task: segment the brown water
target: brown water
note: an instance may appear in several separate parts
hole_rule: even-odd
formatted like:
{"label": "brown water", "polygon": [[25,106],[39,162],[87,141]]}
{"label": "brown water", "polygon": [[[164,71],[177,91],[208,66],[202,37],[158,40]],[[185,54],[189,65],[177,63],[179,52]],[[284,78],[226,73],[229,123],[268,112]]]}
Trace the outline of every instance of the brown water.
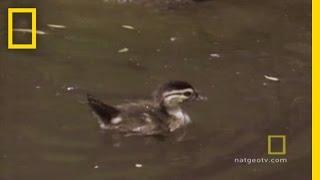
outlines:
{"label": "brown water", "polygon": [[[95,0],[78,0],[14,1],[2,0],[0,4],[1,21],[0,58],[0,144],[0,180],[31,180],[38,179],[57,180],[154,179],[184,179],[253,180],[294,180],[310,179],[311,175],[311,11],[311,2],[306,0],[281,0],[257,1],[216,0],[167,8],[166,4],[119,4]],[[84,102],[83,93],[89,92],[112,104],[134,99],[147,98],[154,88],[166,81],[173,79],[187,80],[209,97],[209,102],[190,104],[186,107],[193,121],[184,138],[177,138],[178,134],[162,140],[150,137],[136,137],[122,138],[110,133],[101,132]],[[21,51],[13,50],[6,50],[6,7],[28,7],[33,6],[38,8],[38,29],[45,31],[47,35],[38,35],[38,49]],[[278,164],[235,164],[234,158],[249,157],[272,157],[267,155],[267,138],[268,134],[286,134],[288,143],[287,152],[288,163]],[[47,28],[47,24],[58,24],[65,25],[66,29]],[[279,78],[279,82],[268,80],[263,75],[273,76]],[[124,29],[122,25],[134,26],[135,30]],[[117,53],[122,48],[128,48],[129,52]],[[23,21],[16,26],[27,24]],[[143,164],[139,169],[135,164]]]}

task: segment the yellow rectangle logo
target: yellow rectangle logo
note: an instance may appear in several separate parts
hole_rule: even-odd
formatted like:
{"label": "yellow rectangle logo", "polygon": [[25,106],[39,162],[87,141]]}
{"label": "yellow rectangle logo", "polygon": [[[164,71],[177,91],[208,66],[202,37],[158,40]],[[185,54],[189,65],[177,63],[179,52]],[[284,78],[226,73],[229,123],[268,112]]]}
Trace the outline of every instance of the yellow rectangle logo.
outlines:
{"label": "yellow rectangle logo", "polygon": [[[36,14],[36,8],[8,8],[8,49],[36,49],[37,40],[36,33],[37,29]],[[31,17],[32,23],[31,32],[32,36],[31,37],[32,39],[31,44],[14,44],[13,41],[13,19],[14,13],[31,13]]]}
{"label": "yellow rectangle logo", "polygon": [[[286,155],[286,136],[284,135],[268,135],[268,155]],[[282,150],[278,151],[273,151],[272,148],[272,140],[274,139],[281,139],[282,141]]]}

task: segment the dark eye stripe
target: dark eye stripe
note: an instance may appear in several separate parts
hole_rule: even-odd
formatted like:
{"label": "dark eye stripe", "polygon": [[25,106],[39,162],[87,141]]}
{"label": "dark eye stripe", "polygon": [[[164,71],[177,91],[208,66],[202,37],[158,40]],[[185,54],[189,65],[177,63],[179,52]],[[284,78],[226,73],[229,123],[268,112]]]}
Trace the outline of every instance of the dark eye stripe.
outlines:
{"label": "dark eye stripe", "polygon": [[182,93],[186,96],[191,96],[193,94],[190,92],[189,92]]}

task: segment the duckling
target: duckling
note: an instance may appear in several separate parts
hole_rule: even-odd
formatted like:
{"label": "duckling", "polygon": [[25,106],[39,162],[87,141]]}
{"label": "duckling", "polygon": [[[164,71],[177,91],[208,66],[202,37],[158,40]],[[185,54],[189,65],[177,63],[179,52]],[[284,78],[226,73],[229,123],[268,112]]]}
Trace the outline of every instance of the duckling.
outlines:
{"label": "duckling", "polygon": [[97,99],[91,95],[87,95],[88,104],[94,114],[97,118],[101,129],[108,130],[113,130],[131,135],[160,135],[172,132],[192,122],[188,114],[182,109],[181,105],[185,102],[195,100],[205,100],[206,98],[200,95],[190,83],[183,81],[169,81],[158,88],[153,94],[153,100],[143,100],[115,106],[108,105]]}

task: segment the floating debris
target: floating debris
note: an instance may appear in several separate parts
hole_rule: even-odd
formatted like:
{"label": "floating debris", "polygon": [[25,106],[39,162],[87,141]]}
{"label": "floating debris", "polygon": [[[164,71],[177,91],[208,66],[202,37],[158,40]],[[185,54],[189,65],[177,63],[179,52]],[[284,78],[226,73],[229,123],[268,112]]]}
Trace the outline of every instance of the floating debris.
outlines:
{"label": "floating debris", "polygon": [[42,87],[38,85],[37,84],[36,89],[40,89]]}
{"label": "floating debris", "polygon": [[[28,33],[32,33],[32,29],[17,28],[15,29],[13,29],[13,31],[18,32]],[[41,35],[46,35],[47,33],[43,31],[39,30],[36,30],[36,34]]]}
{"label": "floating debris", "polygon": [[221,57],[220,54],[216,53],[212,53],[211,52],[210,57],[215,58],[220,58]]}
{"label": "floating debris", "polygon": [[97,165],[95,165],[94,168],[95,169],[99,168],[99,166]]}
{"label": "floating debris", "polygon": [[177,38],[175,37],[170,37],[170,41],[173,42],[177,40]]}
{"label": "floating debris", "polygon": [[66,88],[67,91],[71,91],[77,89],[74,87],[70,86]]}
{"label": "floating debris", "polygon": [[129,51],[129,49],[128,48],[124,48],[119,50],[118,49],[118,53],[124,53]]}
{"label": "floating debris", "polygon": [[276,77],[265,75],[264,76],[265,78],[272,81],[280,81],[280,79]]}
{"label": "floating debris", "polygon": [[136,29],[132,26],[130,25],[123,25],[120,27],[127,29],[134,30]]}
{"label": "floating debris", "polygon": [[48,27],[58,29],[64,29],[67,27],[65,25],[53,24],[47,24]]}
{"label": "floating debris", "polygon": [[136,163],[138,164],[135,164],[135,167],[140,168],[144,165],[140,164]]}
{"label": "floating debris", "polygon": [[103,2],[110,3],[123,4],[131,3],[133,0],[103,0]]}

